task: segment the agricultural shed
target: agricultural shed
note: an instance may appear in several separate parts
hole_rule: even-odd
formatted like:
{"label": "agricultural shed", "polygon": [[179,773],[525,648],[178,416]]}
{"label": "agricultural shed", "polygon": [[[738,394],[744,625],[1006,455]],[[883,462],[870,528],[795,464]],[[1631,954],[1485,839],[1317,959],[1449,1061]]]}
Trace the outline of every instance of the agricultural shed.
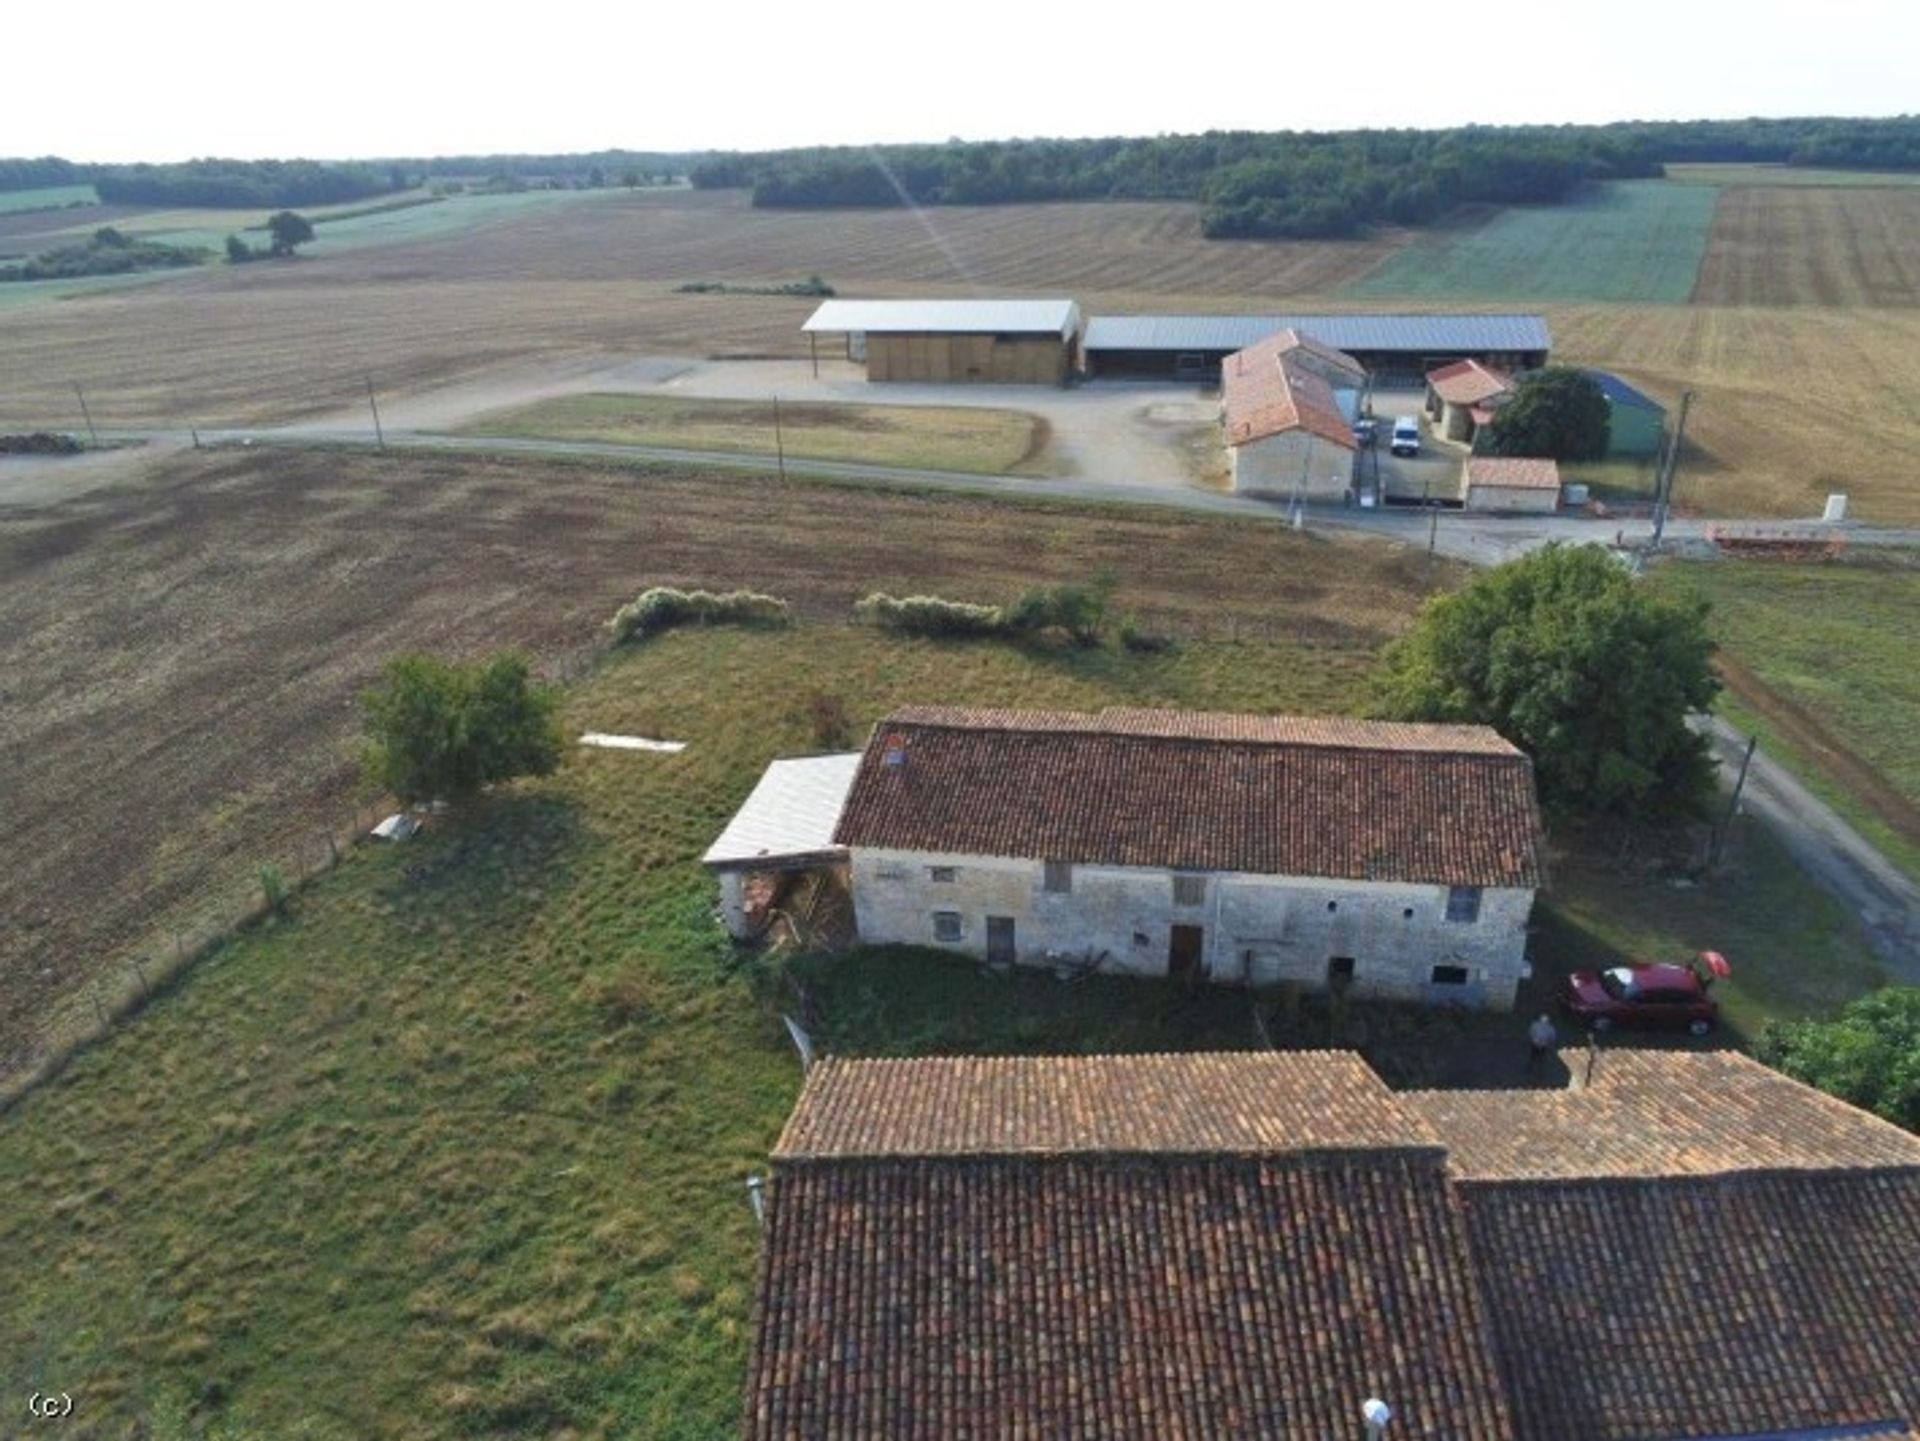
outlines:
{"label": "agricultural shed", "polygon": [[849,359],[864,359],[869,382],[1064,384],[1073,370],[1081,328],[1080,308],[1070,299],[1048,300],[830,300],[822,303],[802,326],[812,345],[817,368],[817,337],[822,333],[844,335]]}
{"label": "agricultural shed", "polygon": [[773,760],[749,796],[701,859],[720,881],[722,918],[732,935],[743,939],[751,934],[749,886],[754,877],[789,876],[817,870],[843,868],[848,857],[845,848],[835,843],[834,834],[862,754],[853,752]]}
{"label": "agricultural shed", "polygon": [[1508,374],[1468,358],[1427,373],[1425,409],[1440,437],[1472,446],[1482,426],[1490,423],[1497,408],[1513,395],[1514,382]]}
{"label": "agricultural shed", "polygon": [[1293,496],[1314,500],[1339,500],[1345,497],[1352,481],[1352,455],[1358,448],[1351,428],[1366,373],[1353,358],[1288,329],[1226,357],[1222,367],[1222,414],[1235,492]]}
{"label": "agricultural shed", "polygon": [[1465,509],[1475,511],[1552,513],[1559,508],[1561,482],[1557,462],[1550,459],[1470,456],[1463,471],[1462,500]]}
{"label": "agricultural shed", "polygon": [[1662,444],[1666,412],[1663,406],[1613,373],[1589,369],[1582,372],[1598,385],[1609,402],[1610,419],[1608,457],[1643,457],[1658,454]]}
{"label": "agricultural shed", "polygon": [[1551,355],[1551,339],[1544,317],[1528,314],[1379,314],[1167,315],[1093,316],[1087,324],[1083,350],[1086,370],[1093,376],[1208,380],[1217,377],[1226,356],[1288,329],[1352,357],[1382,386],[1419,383],[1419,376],[1446,363],[1469,358],[1507,370],[1543,367]]}

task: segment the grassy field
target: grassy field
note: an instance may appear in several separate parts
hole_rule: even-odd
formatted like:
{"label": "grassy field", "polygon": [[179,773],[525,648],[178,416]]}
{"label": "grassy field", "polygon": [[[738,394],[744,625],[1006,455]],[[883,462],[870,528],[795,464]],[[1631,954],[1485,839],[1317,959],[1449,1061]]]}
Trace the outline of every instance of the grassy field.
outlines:
{"label": "grassy field", "polygon": [[1692,300],[1701,305],[1782,306],[1917,307],[1920,298],[1920,185],[1875,188],[1739,187],[1721,190]]}
{"label": "grassy field", "polygon": [[1421,597],[1419,560],[1381,546],[1292,535],[1273,527],[1155,513],[1032,506],[575,464],[231,451],[183,456],[134,485],[40,508],[0,509],[0,672],[9,676],[0,793],[8,798],[10,861],[0,872],[0,1068],[30,1042],[27,1019],[91,1014],[90,984],[104,975],[126,981],[125,956],[163,956],[256,893],[260,862],[315,861],[324,829],[346,825],[355,794],[352,699],[388,656],[412,648],[464,654],[512,642],[548,659],[592,641],[616,608],[648,585],[751,587],[780,593],[811,618],[841,618],[872,587],[1003,602],[1039,580],[1086,579],[1109,567],[1126,576],[1119,601],[1161,627],[1194,636],[1273,638],[1312,648],[1316,678],[1355,676]]}
{"label": "grassy field", "polygon": [[[1040,417],[1024,412],[987,408],[787,403],[780,406],[781,443],[789,456],[991,474],[1043,473],[1047,426]],[[551,438],[665,446],[696,450],[775,455],[776,449],[774,407],[758,402],[651,396],[588,394],[562,397],[488,415],[463,428],[464,433],[493,436]]]}
{"label": "grassy field", "polygon": [[[710,887],[694,859],[770,757],[813,749],[805,702],[814,691],[840,696],[860,727],[905,700],[1327,709],[1354,701],[1365,671],[1297,642],[1195,643],[1161,656],[900,641],[837,625],[807,624],[791,633],[685,632],[609,663],[569,699],[567,727],[687,738],[679,757],[579,750],[550,781],[524,786],[409,848],[366,850],[297,898],[290,918],[260,927],[209,959],[127,1028],[0,1119],[0,1243],[41,1263],[20,1270],[0,1311],[0,1387],[60,1386],[83,1401],[73,1436],[126,1435],[134,1417],[192,1408],[244,1435],[375,1438],[503,1434],[717,1438],[735,1434],[756,1242],[741,1182],[761,1165],[800,1079],[776,1013],[792,1003],[762,965],[737,963],[709,915]],[[868,957],[810,974],[826,1043],[866,1051],[1251,1045],[1253,1004],[1244,995],[1189,998],[1155,983],[1065,988],[1044,976],[1011,982],[952,967],[898,977],[915,957]],[[1847,993],[1870,978],[1845,930],[1757,840],[1736,848],[1742,880],[1682,897],[1575,848],[1558,856],[1556,902],[1542,917],[1542,987],[1567,964],[1614,955],[1595,917],[1630,913],[1633,945],[1666,955],[1717,942],[1735,956],[1744,1018]],[[1362,1007],[1337,1023],[1310,1008],[1271,1019],[1288,1038],[1361,1044],[1391,1069],[1450,1048],[1519,1054],[1515,1020],[1468,1022]],[[1791,980],[1789,968],[1826,968],[1814,986]],[[1795,929],[1759,906],[1794,908]]]}
{"label": "grassy field", "polygon": [[1759,737],[1768,752],[1789,765],[1892,858],[1920,878],[1920,667],[1915,664],[1916,637],[1920,635],[1920,565],[1882,560],[1816,565],[1748,561],[1662,565],[1656,582],[1676,593],[1709,599],[1728,686],[1722,708],[1737,725]]}
{"label": "grassy field", "polygon": [[92,184],[0,191],[0,215],[22,212],[50,210],[57,207],[88,205],[98,202]]}
{"label": "grassy field", "polygon": [[1717,197],[1711,189],[1649,181],[1601,184],[1563,205],[1499,209],[1472,222],[1437,228],[1340,290],[1343,296],[1358,298],[1407,297],[1425,301],[1681,303],[1690,297],[1706,246]]}

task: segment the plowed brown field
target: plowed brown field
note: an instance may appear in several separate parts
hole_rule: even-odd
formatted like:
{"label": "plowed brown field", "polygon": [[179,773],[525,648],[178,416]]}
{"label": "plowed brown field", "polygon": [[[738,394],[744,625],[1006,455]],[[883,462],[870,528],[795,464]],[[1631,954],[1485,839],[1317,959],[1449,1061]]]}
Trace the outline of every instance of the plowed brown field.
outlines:
{"label": "plowed brown field", "polygon": [[1891,306],[1920,306],[1920,187],[1836,188],[1802,186],[1738,187],[1721,190],[1693,298],[1700,305]]}

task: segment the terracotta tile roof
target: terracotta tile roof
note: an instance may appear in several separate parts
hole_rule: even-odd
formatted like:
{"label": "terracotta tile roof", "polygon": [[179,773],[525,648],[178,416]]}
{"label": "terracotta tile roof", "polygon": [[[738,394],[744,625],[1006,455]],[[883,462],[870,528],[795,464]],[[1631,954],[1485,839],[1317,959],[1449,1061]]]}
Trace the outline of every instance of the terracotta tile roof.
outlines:
{"label": "terracotta tile roof", "polygon": [[[1320,374],[1298,360],[1295,353],[1311,344],[1294,332],[1286,330],[1226,357],[1222,364],[1222,397],[1227,444],[1237,446],[1298,429],[1348,450],[1357,449],[1350,422],[1340,410],[1332,385]],[[1329,350],[1316,344],[1313,354]],[[1356,373],[1364,377],[1364,372],[1354,363]],[[1332,351],[1342,361],[1351,359]]]}
{"label": "terracotta tile roof", "polygon": [[1365,367],[1353,356],[1294,328],[1286,328],[1272,338],[1279,354],[1303,354],[1316,358],[1326,368],[1331,368],[1351,378],[1353,389],[1365,383],[1367,372]]}
{"label": "terracotta tile roof", "polygon": [[782,1160],[864,1157],[1104,1154],[1269,1154],[1361,1149],[1426,1149],[1438,1158],[1438,1144],[1420,1119],[1397,1106],[1392,1093],[1357,1053],[1320,1052],[854,1060],[824,1060],[815,1067],[773,1154]]}
{"label": "terracotta tile roof", "polygon": [[746,1435],[754,1441],[948,1441],[952,1438],[1100,1438],[1104,1441],[1216,1441],[1237,1437],[1316,1441],[1356,1433],[1359,1402],[1374,1394],[1393,1398],[1396,1435],[1495,1441],[1511,1434],[1454,1202],[1436,1160],[1401,1154],[1354,1162],[1264,1157],[1181,1158],[929,1159],[782,1164],[773,1178],[747,1398]]}
{"label": "terracotta tile roof", "polygon": [[1557,463],[1550,459],[1471,456],[1466,463],[1465,482],[1467,488],[1482,487],[1557,491],[1561,484]]}
{"label": "terracotta tile roof", "polygon": [[1510,394],[1514,388],[1514,382],[1510,375],[1471,359],[1463,359],[1428,372],[1426,379],[1429,386],[1444,400],[1452,404],[1475,405],[1493,398]]}
{"label": "terracotta tile roof", "polygon": [[1520,1436],[1630,1441],[1653,1437],[1774,1436],[1790,1429],[1900,1420],[1920,1414],[1920,1170],[1768,1173],[1663,1180],[1487,1183],[1462,1186],[1475,1271],[1493,1324],[1499,1365]]}
{"label": "terracotta tile roof", "polygon": [[[1529,759],[1482,727],[1381,727],[1375,723],[1118,711],[1091,716],[1038,712],[922,708],[897,712],[874,729],[834,837],[842,845],[948,854],[1426,884],[1533,887],[1540,883],[1541,828]],[[886,754],[895,739],[905,762],[890,766]]]}
{"label": "terracotta tile roof", "polygon": [[[1920,1137],[1768,1069],[1736,1051],[1686,1052],[1618,1048],[1599,1054],[1591,1087],[1569,1090],[1401,1092],[1401,1106],[1421,1116],[1449,1151],[1453,1172],[1465,1181],[1704,1176],[1740,1171],[1920,1167]],[[1585,1074],[1586,1052],[1569,1049],[1561,1057],[1576,1080]]]}

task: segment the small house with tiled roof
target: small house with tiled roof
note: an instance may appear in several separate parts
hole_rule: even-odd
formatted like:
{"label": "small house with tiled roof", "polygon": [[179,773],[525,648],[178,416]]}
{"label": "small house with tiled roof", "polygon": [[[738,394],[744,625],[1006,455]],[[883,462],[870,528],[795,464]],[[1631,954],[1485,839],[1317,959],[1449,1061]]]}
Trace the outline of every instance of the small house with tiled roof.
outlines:
{"label": "small house with tiled roof", "polygon": [[[778,827],[735,823],[707,859],[720,875],[730,927],[744,916],[745,872],[780,869],[791,859],[757,834],[798,835],[800,863],[835,866],[849,879],[855,928],[862,942],[947,948],[990,964],[1047,966],[1235,985],[1278,985],[1507,1009],[1526,970],[1527,923],[1542,870],[1542,832],[1530,759],[1489,728],[1110,708],[1099,713],[927,706],[902,708],[878,724],[864,752],[810,801],[812,819],[796,818],[797,791],[782,789]],[[742,812],[763,810],[773,773]]]}
{"label": "small house with tiled roof", "polygon": [[1496,410],[1514,395],[1515,383],[1510,375],[1470,357],[1427,372],[1425,408],[1437,436],[1472,446],[1481,428],[1492,423]]}
{"label": "small house with tiled roof", "polygon": [[1288,328],[1225,357],[1221,369],[1223,434],[1230,454],[1233,490],[1239,492],[1325,500],[1342,500],[1350,489],[1357,443],[1352,430],[1360,392],[1366,381],[1365,367],[1344,353]]}
{"label": "small house with tiled roof", "polygon": [[1376,1398],[1392,1410],[1387,1435],[1472,1441],[1848,1441],[1911,1437],[1920,1423],[1920,1139],[1731,1052],[1611,1051],[1560,1058],[1565,1086],[1501,1092],[1392,1092],[1356,1054],[1336,1052],[822,1061],[813,1067],[772,1158],[745,1407],[747,1441],[932,1441],[955,1437],[1099,1437],[1106,1441],[1320,1440],[1362,1435],[1361,1406]]}
{"label": "small house with tiled roof", "polygon": [[1469,456],[1462,473],[1461,490],[1462,507],[1469,511],[1555,513],[1559,508],[1562,491],[1562,480],[1557,462],[1551,459],[1485,456]]}

